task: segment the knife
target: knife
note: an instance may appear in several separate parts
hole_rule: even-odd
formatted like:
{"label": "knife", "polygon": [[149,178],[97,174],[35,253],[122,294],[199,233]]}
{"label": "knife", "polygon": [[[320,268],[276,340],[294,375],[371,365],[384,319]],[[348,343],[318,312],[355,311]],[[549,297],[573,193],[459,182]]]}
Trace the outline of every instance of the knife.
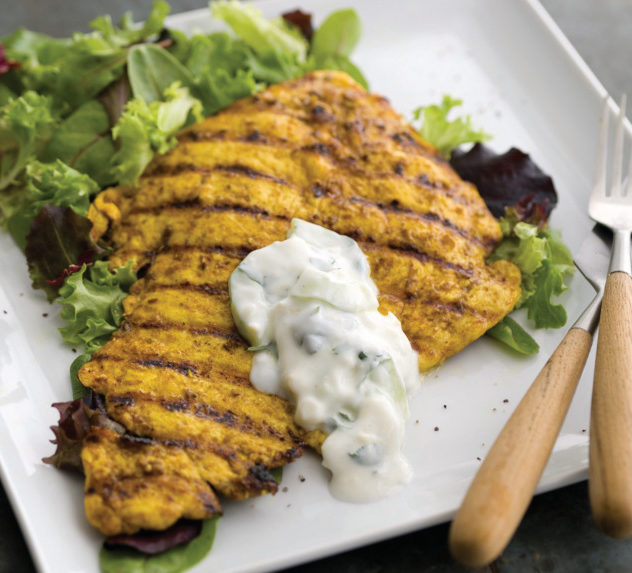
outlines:
{"label": "knife", "polygon": [[591,347],[594,333],[598,324],[602,297],[609,263],[612,234],[604,227],[597,225],[587,236],[574,259],[575,265],[596,290],[596,296],[572,326],[538,375],[497,438],[473,480],[450,528],[449,543],[452,554],[462,564],[472,567],[482,567],[497,558],[513,536],[532,498],[569,407]]}

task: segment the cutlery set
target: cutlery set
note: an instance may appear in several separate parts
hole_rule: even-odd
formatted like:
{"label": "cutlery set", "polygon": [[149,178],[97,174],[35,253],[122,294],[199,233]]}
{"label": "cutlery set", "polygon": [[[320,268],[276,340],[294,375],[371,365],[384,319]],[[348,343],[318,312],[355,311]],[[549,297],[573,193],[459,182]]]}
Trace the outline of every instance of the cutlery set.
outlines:
{"label": "cutlery set", "polygon": [[449,543],[453,556],[463,564],[474,567],[484,566],[499,556],[511,539],[528,507],[559,433],[587,359],[596,329],[599,324],[591,413],[589,459],[589,495],[592,512],[597,526],[610,536],[620,538],[632,536],[632,277],[630,239],[632,227],[632,151],[630,156],[627,180],[623,175],[625,96],[620,101],[611,165],[608,169],[608,152],[610,101],[606,98],[602,115],[595,182],[589,200],[589,215],[597,224],[583,242],[575,258],[575,265],[595,289],[596,296],[565,336],[536,378],[497,438],[471,484],[450,528]]}

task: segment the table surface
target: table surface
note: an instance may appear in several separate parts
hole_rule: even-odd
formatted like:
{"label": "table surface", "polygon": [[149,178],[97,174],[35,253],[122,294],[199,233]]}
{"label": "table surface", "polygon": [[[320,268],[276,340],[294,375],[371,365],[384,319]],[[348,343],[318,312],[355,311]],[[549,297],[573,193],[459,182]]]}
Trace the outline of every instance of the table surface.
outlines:
{"label": "table surface", "polygon": [[[584,572],[622,573],[632,571],[632,541],[616,541],[596,531],[589,512],[586,482],[536,496],[512,541],[500,559],[484,570],[496,573],[580,573]],[[632,94],[632,72],[627,65],[632,48],[632,3],[628,0],[540,0],[612,96],[617,99],[622,92]],[[444,524],[287,570],[293,573],[314,573],[327,569],[338,572],[393,573],[413,572],[447,573],[468,571],[452,561],[447,549],[448,524]],[[127,9],[140,17],[147,12],[153,0],[23,0],[11,3],[10,10],[4,10],[0,22],[0,37],[20,26],[55,35],[69,35],[73,30],[83,29],[93,17],[107,12],[116,19]],[[35,569],[5,493],[0,485],[0,573],[29,573]],[[204,4],[203,0],[172,0],[171,5],[174,12],[197,8]],[[2,0],[7,8],[10,0]]]}

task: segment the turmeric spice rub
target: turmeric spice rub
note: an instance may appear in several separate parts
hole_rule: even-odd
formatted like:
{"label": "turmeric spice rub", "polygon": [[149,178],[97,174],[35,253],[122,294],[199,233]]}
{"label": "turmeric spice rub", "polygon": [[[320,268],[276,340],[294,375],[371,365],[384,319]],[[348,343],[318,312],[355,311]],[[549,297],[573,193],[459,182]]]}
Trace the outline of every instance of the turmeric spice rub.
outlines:
{"label": "turmeric spice rub", "polygon": [[91,207],[94,235],[107,235],[115,249],[110,259],[113,268],[133,260],[142,275],[125,301],[125,323],[79,372],[82,383],[105,397],[108,414],[127,429],[125,436],[104,428],[93,428],[84,443],[82,458],[86,479],[85,507],[89,521],[106,535],[165,528],[180,518],[205,518],[222,511],[216,494],[237,500],[276,490],[270,471],[298,457],[306,443],[318,448],[324,435],[305,433],[292,422],[291,407],[283,399],[256,391],[249,383],[251,356],[233,324],[227,287],[229,275],[248,252],[285,237],[292,217],[299,217],[355,238],[368,256],[383,311],[393,311],[418,354],[421,371],[434,366],[475,340],[512,309],[520,294],[520,271],[505,260],[487,264],[485,259],[502,236],[498,225],[473,186],[461,180],[442,157],[396,114],[384,98],[369,94],[342,72],[315,72],[244,99],[180,134],[178,147],[152,162],[137,188],[119,187],[102,191]]}

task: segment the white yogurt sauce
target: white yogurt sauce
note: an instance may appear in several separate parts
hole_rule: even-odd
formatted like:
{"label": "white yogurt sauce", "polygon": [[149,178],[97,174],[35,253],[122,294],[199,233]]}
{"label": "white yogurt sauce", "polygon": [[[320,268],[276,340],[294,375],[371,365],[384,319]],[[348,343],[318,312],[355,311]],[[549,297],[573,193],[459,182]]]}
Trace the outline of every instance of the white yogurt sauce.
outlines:
{"label": "white yogurt sauce", "polygon": [[322,447],[323,464],[333,473],[330,488],[334,496],[345,501],[362,502],[382,498],[411,479],[411,468],[401,452],[404,435],[404,424],[408,414],[407,393],[417,387],[419,379],[417,357],[395,316],[378,313],[378,290],[371,278],[367,259],[355,241],[319,226],[294,218],[287,239],[250,253],[232,273],[229,283],[233,316],[241,333],[252,345],[251,350],[255,352],[250,377],[254,386],[261,391],[280,395],[296,403],[295,420],[307,430],[320,429],[329,434]]}

